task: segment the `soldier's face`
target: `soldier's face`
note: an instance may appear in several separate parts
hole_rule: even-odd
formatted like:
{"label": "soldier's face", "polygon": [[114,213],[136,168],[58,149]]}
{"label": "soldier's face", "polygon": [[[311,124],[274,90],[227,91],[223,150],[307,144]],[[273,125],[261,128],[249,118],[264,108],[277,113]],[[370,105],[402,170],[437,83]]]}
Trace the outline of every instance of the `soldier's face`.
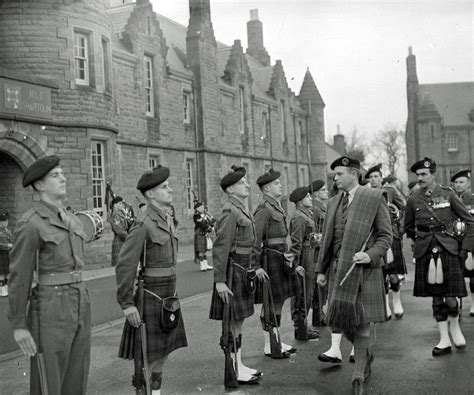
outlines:
{"label": "soldier's face", "polygon": [[271,182],[266,185],[268,193],[271,196],[277,198],[281,197],[283,193],[283,187],[281,183],[279,178]]}
{"label": "soldier's face", "polygon": [[373,188],[380,188],[382,184],[382,177],[380,173],[376,172],[372,172],[369,176],[369,178],[370,186]]}
{"label": "soldier's face", "polygon": [[343,191],[348,192],[358,184],[358,177],[356,172],[347,167],[343,166],[337,166],[334,170],[335,173],[334,180],[338,189]]}
{"label": "soldier's face", "polygon": [[66,197],[66,178],[63,171],[61,167],[57,166],[49,172],[39,181],[35,182],[35,186],[38,191],[53,199],[60,199]]}
{"label": "soldier's face", "polygon": [[435,179],[435,175],[431,173],[429,169],[420,169],[416,171],[416,172],[418,183],[419,184],[421,188],[426,188],[430,186],[434,183]]}
{"label": "soldier's face", "polygon": [[454,188],[456,192],[461,193],[467,191],[470,185],[470,180],[466,177],[458,177],[454,182]]}
{"label": "soldier's face", "polygon": [[150,192],[149,197],[157,203],[161,205],[168,206],[172,204],[173,198],[172,190],[169,185],[168,180],[167,180],[146,192]]}
{"label": "soldier's face", "polygon": [[328,200],[329,196],[329,192],[326,186],[324,185],[319,191],[315,192],[315,196],[319,198],[321,200]]}
{"label": "soldier's face", "polygon": [[244,199],[248,197],[250,193],[250,187],[245,177],[243,177],[238,181],[234,184],[229,187],[231,193],[232,191],[234,195],[239,198]]}
{"label": "soldier's face", "polygon": [[312,199],[310,193],[308,193],[305,198],[303,198],[302,202],[303,206],[307,208],[311,208],[312,206]]}

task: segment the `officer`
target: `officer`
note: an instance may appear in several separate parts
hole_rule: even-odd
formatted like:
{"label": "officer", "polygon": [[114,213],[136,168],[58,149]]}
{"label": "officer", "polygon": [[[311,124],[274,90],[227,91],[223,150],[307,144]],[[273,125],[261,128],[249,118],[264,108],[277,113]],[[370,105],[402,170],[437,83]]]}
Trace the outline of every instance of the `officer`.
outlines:
{"label": "officer", "polygon": [[[45,393],[40,384],[37,352],[42,352],[44,359],[44,366],[47,388],[50,394],[86,394],[90,359],[91,313],[88,293],[82,280],[82,270],[84,266],[84,243],[85,237],[80,220],[74,215],[65,211],[62,204],[66,196],[66,181],[58,156],[47,156],[36,161],[25,172],[23,178],[23,187],[32,186],[39,197],[39,203],[20,218],[14,233],[13,247],[10,254],[9,309],[9,318],[12,325],[15,340],[24,354],[32,357],[30,373],[30,393],[35,394]],[[37,271],[38,284],[31,297],[31,288],[34,270]],[[33,318],[32,302],[39,307],[39,313]],[[27,307],[30,301],[29,319],[27,324]],[[32,332],[32,325],[40,328]]]}
{"label": "officer", "polygon": [[[474,220],[455,193],[451,188],[438,184],[435,179],[436,163],[430,158],[426,157],[411,166],[410,170],[416,174],[420,189],[409,197],[407,204],[404,223],[405,233],[415,242],[414,255],[416,262],[414,290],[414,297],[433,297],[433,313],[440,332],[440,342],[432,349],[432,356],[444,355],[452,352],[448,328],[455,346],[462,349],[467,345],[459,325],[459,306],[456,298],[466,296],[467,292],[463,277],[463,267],[468,251],[472,252],[474,245]],[[456,235],[455,222],[458,218],[465,223],[466,232],[460,248]]]}
{"label": "officer", "polygon": [[[289,196],[290,201],[296,204],[296,212],[290,223],[291,248],[290,251],[294,254],[296,270],[301,277],[300,282],[302,285],[299,290],[300,295],[291,299],[292,318],[294,322],[295,330],[295,339],[300,340],[311,340],[319,338],[319,333],[316,329],[310,328],[303,330],[306,336],[302,339],[298,337],[298,314],[297,310],[301,309],[305,317],[308,315],[313,298],[316,275],[315,270],[316,264],[314,256],[315,252],[315,229],[312,210],[312,198],[307,186],[296,188]],[[303,300],[305,306],[296,306],[300,300]]]}
{"label": "officer", "polygon": [[[454,189],[458,196],[467,208],[471,215],[474,215],[474,195],[471,191],[471,170],[467,169],[458,172],[452,176],[451,181],[454,185]],[[472,265],[468,267],[468,263],[464,269],[464,273],[465,277],[469,278],[469,284],[471,295],[471,299],[470,316],[474,318],[474,269]],[[471,258],[471,263],[472,261],[472,255]]]}
{"label": "officer", "polygon": [[[182,315],[177,311],[173,317],[175,327],[171,328],[164,324],[164,318],[163,304],[166,299],[177,297],[176,280],[177,249],[178,245],[173,219],[168,213],[173,197],[168,180],[171,171],[167,167],[158,166],[151,171],[145,172],[138,181],[137,188],[147,201],[147,207],[144,213],[137,218],[128,235],[120,252],[116,268],[117,290],[117,299],[127,320],[122,337],[119,353],[119,357],[129,359],[127,345],[131,340],[126,338],[132,332],[130,327],[138,328],[142,320],[146,323],[147,351],[147,357],[151,375],[151,387],[153,395],[160,394],[161,388],[163,366],[169,354],[176,349],[187,346],[187,340]],[[144,285],[143,316],[140,316],[133,297],[137,266],[145,249],[146,256],[141,264],[144,274]],[[142,388],[136,388],[138,393]]]}
{"label": "officer", "polygon": [[[255,223],[252,215],[246,207],[246,201],[250,193],[250,189],[245,177],[246,171],[243,167],[232,166],[232,171],[223,177],[220,183],[221,188],[228,195],[228,200],[224,205],[216,226],[216,237],[213,247],[214,279],[214,291],[212,296],[210,312],[210,319],[222,320],[224,303],[232,303],[232,311],[231,330],[236,342],[236,352],[238,371],[238,384],[256,384],[262,372],[245,366],[242,362],[241,354],[242,344],[242,328],[244,320],[254,314],[254,295],[257,275],[262,281],[267,277],[262,268],[257,268],[255,263],[251,259],[254,255],[254,247],[256,235],[255,230]],[[232,288],[228,286],[229,264],[232,264]]]}

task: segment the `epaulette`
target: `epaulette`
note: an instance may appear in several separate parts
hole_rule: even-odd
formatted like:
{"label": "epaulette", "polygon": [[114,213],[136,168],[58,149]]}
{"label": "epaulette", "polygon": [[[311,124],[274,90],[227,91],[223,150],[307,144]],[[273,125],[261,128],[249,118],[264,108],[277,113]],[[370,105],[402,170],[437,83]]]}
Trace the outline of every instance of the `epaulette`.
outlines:
{"label": "epaulette", "polygon": [[229,202],[225,202],[222,209],[222,212],[230,212],[232,208],[232,204]]}
{"label": "epaulette", "polygon": [[439,184],[440,188],[447,190],[449,190],[453,192],[455,192],[454,189],[449,186],[445,185]]}
{"label": "epaulette", "polygon": [[20,217],[19,222],[24,222],[28,220],[36,213],[36,209],[32,208],[27,211]]}

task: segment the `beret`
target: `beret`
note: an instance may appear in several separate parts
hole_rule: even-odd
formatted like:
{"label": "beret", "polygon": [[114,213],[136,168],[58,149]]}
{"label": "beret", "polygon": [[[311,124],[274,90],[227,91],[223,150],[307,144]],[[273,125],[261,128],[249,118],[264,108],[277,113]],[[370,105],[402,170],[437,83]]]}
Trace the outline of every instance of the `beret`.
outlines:
{"label": "beret", "polygon": [[365,175],[365,179],[368,179],[371,173],[375,172],[379,172],[381,176],[382,174],[382,169],[381,171],[382,165],[380,162],[379,164],[378,164],[374,166],[370,167]]}
{"label": "beret", "polygon": [[308,189],[311,193],[311,189],[313,193],[319,191],[325,184],[325,182],[323,180],[319,179],[314,181],[308,187]]}
{"label": "beret", "polygon": [[112,206],[113,205],[122,201],[123,201],[123,198],[119,196],[117,196],[113,198],[111,202]]}
{"label": "beret", "polygon": [[351,167],[356,169],[360,169],[360,162],[358,159],[345,156],[344,156],[337,159],[333,162],[332,163],[330,167],[332,171],[333,170],[338,166]]}
{"label": "beret", "polygon": [[193,201],[194,205],[194,209],[198,208],[199,207],[204,205],[204,203],[196,199]]}
{"label": "beret", "polygon": [[408,188],[411,189],[419,183],[416,181],[412,181],[408,184]]}
{"label": "beret", "polygon": [[170,174],[169,168],[159,165],[152,170],[145,172],[140,178],[137,185],[137,189],[143,193],[152,188],[162,183],[168,179]]}
{"label": "beret", "polygon": [[466,170],[461,170],[454,174],[451,179],[450,181],[453,182],[458,178],[463,177],[470,178],[471,176],[471,170],[469,169],[464,169]]}
{"label": "beret", "polygon": [[243,167],[241,167],[234,165],[231,166],[232,171],[228,172],[221,180],[220,185],[223,191],[226,191],[227,187],[228,187],[234,184],[244,177],[246,173],[246,169]]}
{"label": "beret", "polygon": [[8,220],[9,216],[9,213],[7,211],[4,211],[0,212],[0,221],[4,221]]}
{"label": "beret", "polygon": [[31,165],[27,169],[24,174],[22,184],[25,188],[44,177],[51,170],[59,165],[60,158],[55,155],[43,157],[37,160]]}
{"label": "beret", "polygon": [[436,172],[436,163],[433,159],[426,157],[416,162],[411,166],[410,170],[415,174],[417,170],[422,169],[428,169],[432,172]]}
{"label": "beret", "polygon": [[386,183],[390,184],[396,181],[397,179],[396,177],[392,175],[389,175],[383,179],[384,183]]}
{"label": "beret", "polygon": [[281,172],[276,171],[272,168],[270,168],[267,172],[259,177],[258,178],[256,182],[259,186],[260,187],[261,187],[277,179],[281,176]]}
{"label": "beret", "polygon": [[360,174],[358,182],[360,184],[358,185],[364,186],[368,184],[369,182],[367,178],[363,178]]}
{"label": "beret", "polygon": [[308,195],[309,191],[308,187],[306,186],[301,187],[297,188],[293,191],[292,191],[289,197],[289,200],[294,203],[296,203],[300,201],[306,197]]}

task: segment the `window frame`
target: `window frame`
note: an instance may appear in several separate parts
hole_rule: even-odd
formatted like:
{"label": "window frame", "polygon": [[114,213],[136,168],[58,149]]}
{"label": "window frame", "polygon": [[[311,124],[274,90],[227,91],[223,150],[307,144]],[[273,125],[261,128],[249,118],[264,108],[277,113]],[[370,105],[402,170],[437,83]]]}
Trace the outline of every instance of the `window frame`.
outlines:
{"label": "window frame", "polygon": [[243,86],[239,86],[239,94],[238,92],[239,98],[239,127],[239,131],[241,135],[245,134],[245,89]]}
{"label": "window frame", "polygon": [[159,165],[161,164],[161,155],[159,154],[149,154],[148,157],[148,166],[149,170],[151,170],[155,168]]}
{"label": "window frame", "polygon": [[455,133],[449,133],[447,136],[447,148],[448,152],[455,152],[459,151],[459,136]]}
{"label": "window frame", "polygon": [[193,202],[194,200],[194,158],[186,158],[185,160],[186,192],[186,208],[188,213],[194,212]]}
{"label": "window frame", "polygon": [[[106,142],[99,140],[91,140],[91,175],[92,195],[93,211],[97,213],[102,217],[105,217],[107,211],[105,205],[105,174],[106,152]],[[98,205],[100,201],[102,204]],[[98,157],[99,161],[96,160]]]}
{"label": "window frame", "polygon": [[183,123],[187,125],[191,124],[192,115],[191,108],[192,110],[191,99],[191,92],[184,90],[183,91]]}
{"label": "window frame", "polygon": [[[85,86],[90,86],[90,58],[89,54],[90,48],[90,34],[86,32],[82,31],[76,31],[75,29],[73,39],[74,43],[73,54],[74,58],[74,62],[75,84]],[[83,68],[84,74],[84,78],[78,78],[81,68],[78,68],[78,62],[84,62]],[[84,39],[84,46],[80,47],[77,43],[77,39]],[[77,48],[82,48],[83,52],[83,56],[79,56],[77,52]]]}
{"label": "window frame", "polygon": [[154,104],[155,100],[154,99],[154,89],[153,85],[154,81],[153,76],[153,57],[145,54],[144,59],[144,78],[145,100],[145,115],[150,117],[154,117],[155,113]]}

